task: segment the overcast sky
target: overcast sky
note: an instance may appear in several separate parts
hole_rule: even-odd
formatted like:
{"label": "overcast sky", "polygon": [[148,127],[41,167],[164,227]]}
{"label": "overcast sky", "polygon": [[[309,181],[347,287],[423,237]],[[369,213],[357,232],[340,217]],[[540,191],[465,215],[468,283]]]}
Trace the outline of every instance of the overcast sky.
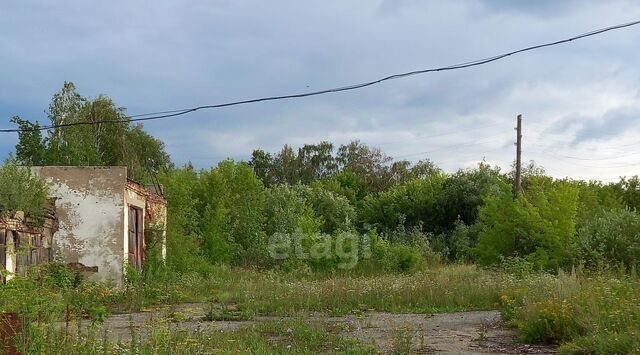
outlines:
{"label": "overcast sky", "polygon": [[[420,0],[306,1],[46,1],[14,0],[0,4],[0,127],[10,127],[9,118],[16,115],[43,122],[52,94],[61,88],[64,81],[73,81],[84,96],[109,95],[131,115],[271,95],[286,94],[352,84],[395,73],[463,62],[616,24],[640,19],[640,1],[424,1]],[[197,167],[207,167],[225,158],[247,159],[255,147],[276,152],[285,142],[295,146],[327,140],[340,144],[356,139],[381,148],[392,156],[414,161],[429,158],[448,171],[472,166],[482,159],[507,169],[514,158],[515,118],[518,113],[524,114],[524,160],[535,160],[552,175],[608,180],[640,172],[640,25],[572,43],[531,52],[475,68],[416,76],[360,90],[322,96],[196,112],[187,116],[146,123],[146,130],[163,140],[176,164],[192,161]],[[4,133],[0,142],[2,156],[12,151],[18,137]]]}

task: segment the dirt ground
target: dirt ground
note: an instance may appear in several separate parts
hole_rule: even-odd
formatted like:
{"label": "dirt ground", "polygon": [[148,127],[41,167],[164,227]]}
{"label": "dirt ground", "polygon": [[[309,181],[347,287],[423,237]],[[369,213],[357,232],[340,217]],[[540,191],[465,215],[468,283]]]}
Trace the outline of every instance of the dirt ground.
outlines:
{"label": "dirt ground", "polygon": [[[308,315],[308,322],[320,323],[344,337],[357,339],[364,343],[374,344],[384,353],[389,353],[400,345],[414,353],[485,354],[520,354],[524,353],[547,354],[556,352],[554,347],[522,344],[518,343],[515,331],[505,328],[497,311],[474,311],[466,312],[431,314],[398,314],[374,312],[336,317],[319,314]],[[285,319],[281,317],[256,317],[250,320],[228,321],[204,321],[206,304],[182,304],[144,312],[113,315],[106,320],[99,330],[115,341],[129,341],[133,330],[137,334],[145,336],[145,325],[156,319],[169,317],[173,320],[171,327],[192,331],[231,331],[262,322]]]}

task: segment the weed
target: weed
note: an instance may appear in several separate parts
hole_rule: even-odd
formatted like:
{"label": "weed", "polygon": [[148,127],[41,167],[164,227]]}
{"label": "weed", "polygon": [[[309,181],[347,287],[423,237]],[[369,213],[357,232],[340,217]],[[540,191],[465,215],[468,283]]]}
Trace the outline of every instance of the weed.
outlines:
{"label": "weed", "polygon": [[213,300],[208,303],[203,320],[206,321],[234,321],[243,320],[248,318],[245,313],[244,315],[237,306],[218,302],[217,300]]}
{"label": "weed", "polygon": [[406,323],[398,327],[394,327],[392,331],[392,353],[400,355],[401,354],[410,354],[411,352],[413,339],[414,337],[415,331],[410,323]]}
{"label": "weed", "polygon": [[[561,272],[557,275],[538,275],[528,277],[520,281],[516,287],[506,292],[501,298],[503,316],[519,329],[523,340],[527,342],[565,343],[561,350],[567,353],[581,352],[586,353],[602,353],[601,349],[638,349],[640,343],[637,326],[640,322],[640,281],[632,276],[622,276],[607,274],[588,277],[577,273],[567,274]],[[628,353],[621,351],[617,353]]]}

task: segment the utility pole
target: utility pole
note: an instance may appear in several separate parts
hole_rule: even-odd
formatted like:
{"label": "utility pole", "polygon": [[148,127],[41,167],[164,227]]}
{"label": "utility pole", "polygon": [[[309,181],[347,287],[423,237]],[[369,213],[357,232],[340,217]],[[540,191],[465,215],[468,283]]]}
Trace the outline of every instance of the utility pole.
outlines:
{"label": "utility pole", "polygon": [[514,186],[514,197],[518,196],[522,189],[521,182],[521,156],[522,134],[522,116],[520,113],[517,117],[517,127],[514,129],[517,131],[516,150],[516,172]]}

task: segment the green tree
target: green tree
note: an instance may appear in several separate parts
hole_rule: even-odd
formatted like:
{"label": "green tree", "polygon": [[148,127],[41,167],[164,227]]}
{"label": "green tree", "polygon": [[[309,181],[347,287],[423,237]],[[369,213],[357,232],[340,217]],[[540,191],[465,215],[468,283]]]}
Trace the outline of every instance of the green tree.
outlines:
{"label": "green tree", "polygon": [[173,270],[180,272],[190,272],[206,270],[209,264],[203,252],[200,224],[202,220],[201,212],[198,208],[196,191],[199,181],[198,175],[192,168],[185,167],[181,168],[173,168],[159,173],[158,178],[164,189],[164,196],[167,200],[168,205],[167,226],[167,265]]}
{"label": "green tree", "polygon": [[448,176],[444,182],[438,211],[439,219],[438,224],[440,232],[446,232],[453,228],[455,223],[460,222],[466,225],[472,225],[476,222],[478,215],[478,210],[482,206],[484,198],[488,195],[498,192],[505,181],[504,177],[500,173],[500,169],[492,167],[484,163],[480,163],[477,168],[460,170],[453,174]]}
{"label": "green tree", "polygon": [[438,203],[441,197],[445,176],[438,174],[426,179],[416,179],[404,184],[393,187],[377,195],[369,195],[363,201],[359,211],[360,223],[366,228],[374,228],[385,233],[391,233],[399,227],[408,230],[415,228],[428,232],[436,232],[438,225]]}
{"label": "green tree", "polygon": [[16,145],[16,160],[27,166],[33,166],[46,165],[48,161],[47,152],[47,148],[42,136],[41,125],[37,122],[33,123],[18,116],[14,116],[11,120],[11,122],[16,124],[21,131],[18,134],[19,140],[19,144]]}
{"label": "green tree", "polygon": [[377,193],[385,190],[394,183],[389,169],[389,165],[392,159],[377,148],[372,148],[358,141],[354,141],[346,145],[341,145],[338,149],[336,160],[340,170],[351,172],[356,175],[369,193]]}
{"label": "green tree", "polygon": [[29,217],[35,221],[38,222],[42,216],[45,207],[46,207],[49,190],[48,185],[41,179],[33,174],[30,168],[18,165],[14,159],[10,157],[4,163],[0,171],[0,214],[3,218],[12,217],[19,211],[24,212],[25,216]]}
{"label": "green tree", "polygon": [[321,188],[332,192],[335,194],[345,197],[354,206],[362,200],[367,194],[366,188],[363,182],[355,173],[348,171],[340,171],[330,178],[316,181],[310,185]]}
{"label": "green tree", "polygon": [[609,184],[605,185],[597,181],[572,181],[571,183],[578,188],[579,192],[577,222],[577,226],[580,226],[607,210],[618,210],[623,209],[626,205],[615,184]]}
{"label": "green tree", "polygon": [[353,224],[356,218],[356,212],[354,207],[350,204],[349,200],[342,196],[334,193],[321,187],[310,187],[302,185],[298,185],[294,188],[300,196],[304,199],[307,205],[311,206],[314,216],[321,221],[321,231],[325,233],[330,234],[340,231],[349,231],[353,229]]}
{"label": "green tree", "polygon": [[266,190],[265,215],[265,231],[269,237],[277,233],[283,233],[291,235],[295,233],[311,234],[318,233],[322,224],[322,220],[315,215],[313,208],[307,201],[297,188],[284,184],[278,184]]}
{"label": "green tree", "polygon": [[226,160],[219,163],[216,168],[200,173],[200,181],[196,196],[198,201],[196,207],[201,213],[202,217],[201,230],[203,234],[205,250],[210,259],[215,262],[222,262],[251,263],[265,257],[266,249],[266,241],[263,230],[264,187],[248,164],[243,162],[237,163],[231,160]]}
{"label": "green tree", "polygon": [[252,152],[251,161],[250,159],[249,163],[257,177],[263,182],[264,186],[268,187],[275,183],[276,179],[274,175],[274,159],[272,155],[268,153],[261,149],[257,149]]}
{"label": "green tree", "polygon": [[333,144],[324,141],[317,144],[306,144],[298,150],[297,160],[300,171],[300,181],[305,184],[308,184],[314,181],[328,178],[334,175],[337,171],[337,164],[333,154]]}
{"label": "green tree", "polygon": [[[157,172],[171,167],[171,162],[162,142],[152,137],[143,130],[141,125],[131,125],[124,109],[116,106],[110,98],[102,95],[90,100],[80,95],[72,82],[65,82],[63,88],[55,94],[49,107],[48,118],[52,127],[46,130],[47,134],[44,138],[39,130],[40,125],[18,117],[12,119],[22,130],[19,134],[19,141],[16,147],[16,156],[19,162],[30,165],[101,165],[105,166],[124,165],[128,167],[129,177],[142,181],[149,181],[151,176]],[[114,121],[120,123],[110,123],[104,121]]]}
{"label": "green tree", "polygon": [[584,223],[578,230],[571,249],[573,257],[576,263],[584,264],[591,268],[605,268],[623,266],[629,270],[640,268],[640,216],[637,212],[624,209],[602,211]]}
{"label": "green tree", "polygon": [[554,181],[547,177],[531,178],[529,189],[513,200],[510,184],[503,184],[499,193],[489,195],[480,211],[479,220],[481,228],[477,250],[479,260],[485,264],[493,264],[498,262],[504,257],[521,257],[526,258],[539,268],[554,270],[567,261],[567,251],[575,232],[575,225],[577,209],[578,190],[565,181]]}
{"label": "green tree", "polygon": [[618,192],[626,206],[632,209],[636,210],[640,210],[640,179],[637,175],[629,178],[622,177],[619,182],[615,186],[615,188]]}

